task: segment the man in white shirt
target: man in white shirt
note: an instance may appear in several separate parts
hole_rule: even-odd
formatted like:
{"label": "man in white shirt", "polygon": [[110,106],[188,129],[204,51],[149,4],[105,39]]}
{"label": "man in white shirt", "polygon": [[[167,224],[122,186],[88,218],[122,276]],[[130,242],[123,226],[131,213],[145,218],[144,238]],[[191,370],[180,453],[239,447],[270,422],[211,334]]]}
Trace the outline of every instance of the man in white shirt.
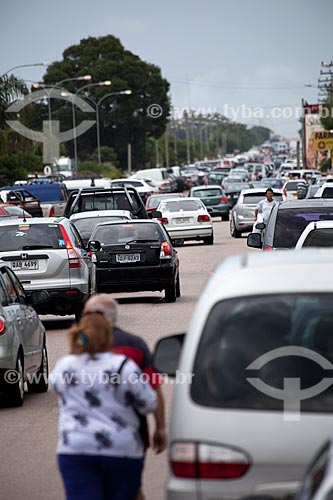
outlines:
{"label": "man in white shirt", "polygon": [[255,211],[255,222],[259,222],[257,219],[258,219],[258,214],[261,214],[261,218],[260,223],[261,222],[267,223],[270,214],[272,209],[275,205],[277,203],[273,196],[273,192],[272,188],[268,188],[265,193],[266,195],[266,199],[262,200],[258,203],[256,208]]}

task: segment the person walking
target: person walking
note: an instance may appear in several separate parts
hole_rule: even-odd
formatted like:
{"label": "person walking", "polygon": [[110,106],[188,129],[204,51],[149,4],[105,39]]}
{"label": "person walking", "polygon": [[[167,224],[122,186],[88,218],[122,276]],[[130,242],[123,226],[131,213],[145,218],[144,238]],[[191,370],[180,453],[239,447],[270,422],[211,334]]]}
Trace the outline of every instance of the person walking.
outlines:
{"label": "person walking", "polygon": [[[157,397],[157,406],[154,412],[155,429],[152,438],[152,442],[153,448],[157,454],[162,452],[166,449],[167,441],[165,417],[165,409],[164,400],[161,388],[161,377],[153,370],[152,363],[152,355],[145,341],[137,335],[125,331],[117,326],[118,314],[118,303],[108,294],[103,293],[94,295],[86,301],[83,311],[83,315],[93,313],[101,313],[113,326],[113,337],[114,339],[112,347],[113,352],[123,354],[135,361],[142,371],[149,379],[150,385],[155,389]],[[143,417],[141,420],[141,430],[145,434],[144,438],[145,451],[150,445],[149,432],[146,419]],[[144,500],[144,495],[141,487],[136,500]]]}
{"label": "person walking", "polygon": [[144,446],[139,434],[139,421],[138,414],[144,415],[155,410],[157,403],[156,393],[147,382],[142,381],[140,368],[131,360],[122,355],[111,352],[113,339],[111,322],[99,313],[92,313],[82,317],[81,321],[69,330],[70,354],[63,357],[56,364],[51,374],[51,379],[59,400],[59,439],[57,449],[58,462],[66,493],[66,500],[134,500],[138,494],[143,464]]}

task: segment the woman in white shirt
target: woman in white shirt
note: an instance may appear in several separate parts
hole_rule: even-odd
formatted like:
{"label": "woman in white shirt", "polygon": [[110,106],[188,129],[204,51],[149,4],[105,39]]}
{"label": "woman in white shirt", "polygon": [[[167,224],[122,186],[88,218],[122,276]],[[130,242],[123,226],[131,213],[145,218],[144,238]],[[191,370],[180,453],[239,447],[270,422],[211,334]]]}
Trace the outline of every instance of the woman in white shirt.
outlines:
{"label": "woman in white shirt", "polygon": [[155,392],[147,382],[141,378],[142,373],[136,364],[124,356],[109,352],[112,345],[112,330],[108,321],[100,313],[93,313],[83,317],[79,324],[69,330],[71,353],[58,361],[51,375],[51,379],[59,398],[60,415],[59,420],[58,463],[65,487],[67,500],[130,500],[135,498],[140,485],[144,451],[142,440],[139,433],[139,413],[143,415],[154,410],[157,404]]}

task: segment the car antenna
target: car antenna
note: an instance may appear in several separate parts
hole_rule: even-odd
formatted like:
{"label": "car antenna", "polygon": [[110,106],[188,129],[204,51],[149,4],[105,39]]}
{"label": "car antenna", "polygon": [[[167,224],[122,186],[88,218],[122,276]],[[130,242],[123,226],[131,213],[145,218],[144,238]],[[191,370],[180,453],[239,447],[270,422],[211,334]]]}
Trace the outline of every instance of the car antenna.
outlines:
{"label": "car antenna", "polygon": [[21,207],[23,211],[23,222],[26,223],[27,221],[26,220],[25,211],[23,207]]}

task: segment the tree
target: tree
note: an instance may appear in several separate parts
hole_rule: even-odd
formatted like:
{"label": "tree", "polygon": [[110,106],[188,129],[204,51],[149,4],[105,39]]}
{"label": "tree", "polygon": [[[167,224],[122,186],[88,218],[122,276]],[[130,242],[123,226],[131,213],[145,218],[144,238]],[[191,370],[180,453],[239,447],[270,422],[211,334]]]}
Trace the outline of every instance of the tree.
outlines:
{"label": "tree", "polygon": [[[127,144],[132,143],[133,166],[137,168],[146,162],[146,139],[150,137],[159,138],[165,130],[170,109],[170,103],[168,95],[169,83],[162,78],[160,68],[154,65],[143,61],[136,55],[124,48],[119,39],[111,35],[98,38],[91,37],[81,40],[79,44],[71,46],[64,51],[62,61],[56,62],[49,66],[44,78],[44,82],[49,85],[53,85],[62,80],[90,74],[93,82],[112,80],[112,87],[96,86],[91,86],[78,95],[84,98],[94,107],[100,98],[107,94],[119,92],[128,89],[132,90],[132,95],[114,95],[102,101],[99,111],[100,119],[100,141],[102,146],[108,146],[114,149],[118,157],[120,166],[124,168],[127,162]],[[87,159],[96,147],[96,131],[94,127],[77,139],[79,158]],[[63,100],[52,105],[54,110],[53,119],[61,117],[62,124],[60,128],[64,129],[63,124],[70,128],[72,127],[72,118],[70,106],[64,106]],[[74,94],[88,82],[72,81],[63,84]],[[157,104],[162,111],[160,116],[154,118],[149,114],[150,106]],[[91,119],[91,115],[77,111],[77,124],[83,119]]]}

